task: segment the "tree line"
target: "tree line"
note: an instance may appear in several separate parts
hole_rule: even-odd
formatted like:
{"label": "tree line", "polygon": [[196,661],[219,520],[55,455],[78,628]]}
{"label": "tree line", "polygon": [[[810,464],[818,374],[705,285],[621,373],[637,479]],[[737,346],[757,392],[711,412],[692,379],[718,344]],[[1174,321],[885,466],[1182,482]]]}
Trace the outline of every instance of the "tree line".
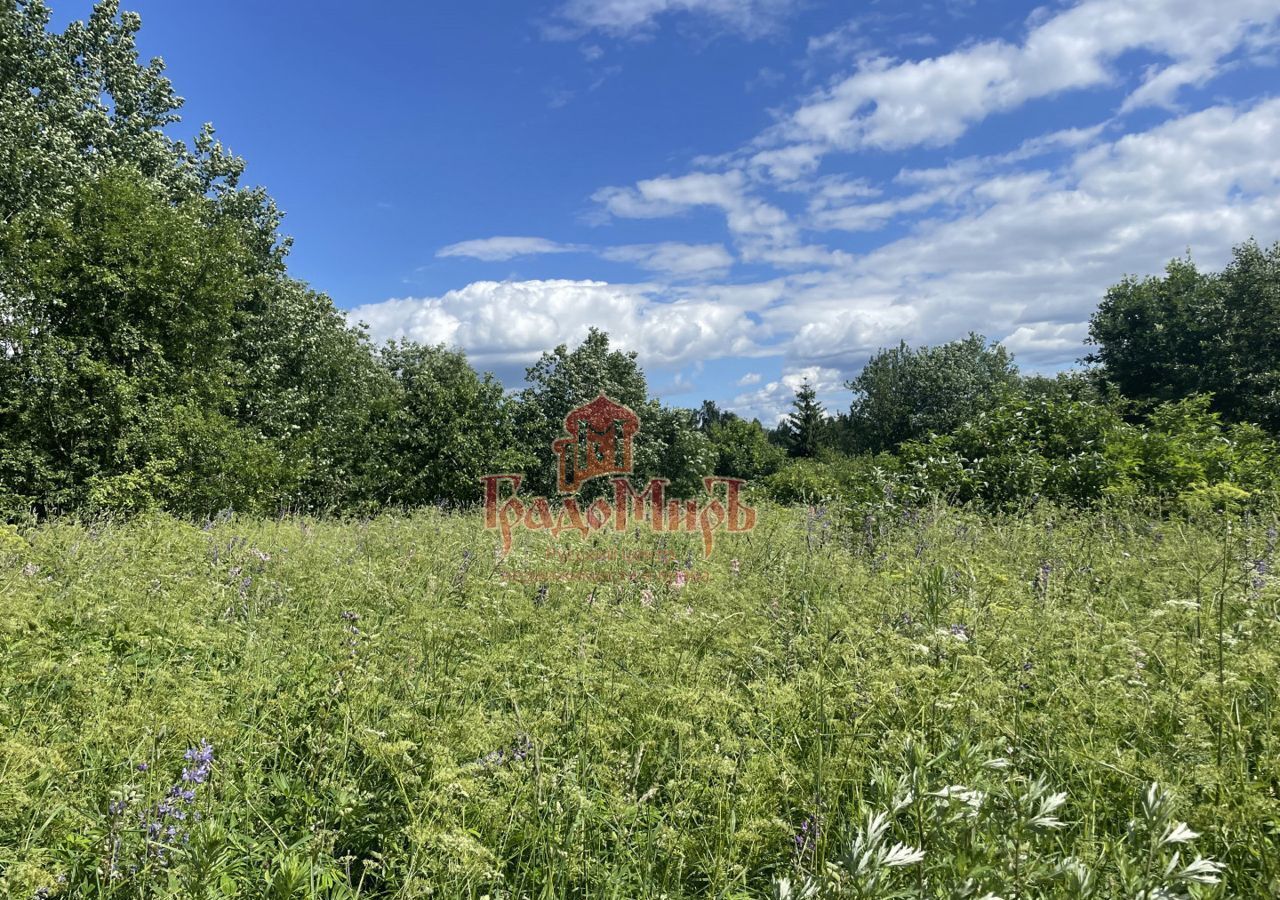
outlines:
{"label": "tree line", "polygon": [[692,492],[706,473],[752,479],[779,499],[812,501],[877,492],[904,497],[931,494],[998,504],[1040,495],[1083,503],[1109,495],[1203,491],[1232,498],[1269,488],[1280,414],[1280,247],[1241,243],[1222,272],[1201,272],[1189,258],[1172,261],[1163,276],[1123,280],[1106,294],[1092,320],[1089,368],[1052,379],[1021,375],[1007,350],[977,335],[938,346],[883,349],[851,382],[852,408],[828,416],[811,384],[798,389],[792,414],[773,429],[705,403],[696,411],[668,407],[651,397],[637,356],[611,347],[608,335],[594,329],[579,346],[550,349],[528,370],[524,388],[509,394],[492,375],[475,372],[460,350],[401,341],[377,346],[326,297],[289,274],[280,212],[266,191],[241,184],[245,162],[227,151],[208,125],[188,144],[166,135],[182,104],[158,59],[142,63],[135,47],[140,18],[102,0],[86,20],[52,32],[44,0],[0,0],[0,515],[10,519],[85,511],[136,512],[155,508],[200,517],[225,509],[365,512],[389,506],[474,502],[482,473],[524,471],[534,492],[555,490],[550,446],[569,410],[603,392],[636,410],[643,424],[636,446],[637,475],[671,477],[677,491]]}

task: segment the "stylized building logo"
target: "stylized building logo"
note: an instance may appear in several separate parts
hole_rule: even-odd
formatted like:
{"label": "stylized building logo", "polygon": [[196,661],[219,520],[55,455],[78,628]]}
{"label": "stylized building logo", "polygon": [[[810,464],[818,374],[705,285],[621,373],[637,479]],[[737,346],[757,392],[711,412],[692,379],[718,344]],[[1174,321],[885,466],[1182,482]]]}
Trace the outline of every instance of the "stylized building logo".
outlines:
{"label": "stylized building logo", "polygon": [[[753,530],[757,512],[742,501],[743,479],[710,476],[701,478],[705,494],[700,500],[667,497],[668,479],[652,477],[642,491],[637,491],[628,477],[634,470],[634,439],[642,426],[635,412],[600,393],[594,400],[571,411],[563,421],[564,435],[554,440],[551,447],[557,458],[558,484],[562,499],[557,508],[545,497],[530,497],[519,493],[524,474],[483,475],[485,516],[485,528],[501,531],[503,555],[510,551],[515,530],[548,531],[554,538],[565,532],[575,532],[585,537],[596,531],[626,532],[629,523],[645,525],[654,531],[701,533],[705,555],[710,557],[717,531],[741,532]],[[580,502],[576,494],[588,480],[605,475],[612,476],[613,497]]]}
{"label": "stylized building logo", "polygon": [[552,448],[558,459],[558,488],[561,493],[576,493],[589,479],[602,475],[630,475],[634,466],[633,439],[640,427],[639,418],[630,408],[614,402],[601,393],[592,401],[571,411],[564,419],[565,436],[553,441]]}

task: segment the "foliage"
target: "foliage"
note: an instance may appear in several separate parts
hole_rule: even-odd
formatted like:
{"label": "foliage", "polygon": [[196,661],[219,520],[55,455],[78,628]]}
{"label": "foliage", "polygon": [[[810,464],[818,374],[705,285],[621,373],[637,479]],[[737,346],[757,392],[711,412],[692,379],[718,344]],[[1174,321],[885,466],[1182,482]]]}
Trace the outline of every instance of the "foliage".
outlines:
{"label": "foliage", "polygon": [[0,243],[0,264],[11,273],[5,289],[20,300],[13,311],[7,363],[0,369],[0,460],[9,503],[34,504],[48,510],[86,505],[130,509],[158,506],[195,513],[248,502],[268,488],[260,482],[273,471],[272,453],[233,421],[235,368],[230,363],[235,306],[244,286],[249,253],[236,228],[210,215],[210,204],[201,198],[170,205],[157,185],[126,171],[114,171],[81,186],[62,215],[21,215],[7,228]]}
{"label": "foliage", "polygon": [[[526,535],[502,564],[478,515],[419,511],[359,521],[227,517],[201,528],[158,515],[116,524],[59,522],[0,532],[0,723],[0,895],[24,897],[765,897],[785,878],[795,897],[809,885],[842,896],[1106,898],[1143,896],[1264,897],[1279,874],[1276,705],[1280,671],[1280,588],[1274,578],[1276,517],[1201,511],[1159,520],[1118,508],[1096,513],[1047,508],[1009,517],[942,508],[872,510],[851,529],[820,513],[763,506],[754,534],[723,537],[712,560],[700,561],[696,536],[631,534],[590,542]],[[609,582],[530,583],[554,547],[597,555],[551,568],[618,575]],[[168,794],[195,784],[191,801]]]}
{"label": "foliage", "polygon": [[707,428],[706,432],[715,453],[714,475],[747,479],[758,479],[776,472],[786,460],[786,452],[769,441],[768,435],[758,420],[749,421],[733,415],[729,415]]}
{"label": "foliage", "polygon": [[854,450],[874,452],[896,449],[902,442],[925,439],[931,434],[948,434],[993,406],[1017,383],[1017,370],[1007,350],[997,343],[989,344],[984,337],[972,333],[966,339],[912,349],[903,342],[898,347],[880,351],[848,385],[855,395],[846,427]]}
{"label": "foliage", "polygon": [[398,386],[397,395],[385,435],[378,439],[378,448],[385,458],[385,495],[379,499],[403,506],[425,505],[442,499],[458,503],[474,503],[483,474],[523,471],[527,463],[511,450],[515,443],[513,412],[500,384],[490,374],[482,378],[469,366],[463,353],[445,348],[393,342],[380,352],[380,361]]}
{"label": "foliage", "polygon": [[1198,393],[1213,394],[1215,408],[1230,421],[1255,421],[1274,433],[1280,430],[1280,243],[1265,249],[1251,240],[1234,248],[1230,264],[1220,273],[1202,273],[1189,258],[1170,261],[1163,277],[1127,278],[1109,290],[1090,322],[1090,340],[1098,347],[1090,359],[1101,364],[1103,373],[1128,397],[1150,402],[1172,401]]}
{"label": "foliage", "polygon": [[830,443],[831,424],[812,384],[806,380],[797,388],[793,404],[793,411],[780,425],[781,439],[792,457],[812,458]]}
{"label": "foliage", "polygon": [[976,501],[991,507],[1006,507],[1044,498],[1065,504],[1085,505],[1111,498],[1152,498],[1165,501],[1187,501],[1215,496],[1233,501],[1247,500],[1255,491],[1264,496],[1276,490],[1276,443],[1254,425],[1224,425],[1204,396],[1158,405],[1139,423],[1127,423],[1116,405],[1043,393],[998,406],[948,435],[902,447],[909,487],[918,494],[943,496],[960,503]]}
{"label": "foliage", "polygon": [[889,454],[850,457],[828,452],[816,459],[801,459],[792,461],[774,474],[760,480],[760,486],[767,496],[779,503],[823,504],[837,502],[849,505],[880,503],[893,496],[899,485],[899,464],[897,458]]}
{"label": "foliage", "polygon": [[[580,345],[570,351],[565,344],[545,353],[526,373],[527,386],[519,393],[515,413],[518,432],[522,439],[519,449],[523,459],[531,461],[525,481],[531,493],[547,495],[556,493],[556,461],[550,445],[563,433],[565,417],[574,409],[602,394],[634,411],[640,420],[640,429],[634,441],[634,466],[637,479],[660,477],[671,479],[674,490],[689,496],[701,489],[701,478],[712,473],[715,461],[711,446],[699,429],[695,415],[689,411],[664,409],[657,401],[649,398],[645,376],[638,363],[636,353],[611,349],[609,335],[593,327]],[[594,483],[591,488],[602,491],[602,486]]]}

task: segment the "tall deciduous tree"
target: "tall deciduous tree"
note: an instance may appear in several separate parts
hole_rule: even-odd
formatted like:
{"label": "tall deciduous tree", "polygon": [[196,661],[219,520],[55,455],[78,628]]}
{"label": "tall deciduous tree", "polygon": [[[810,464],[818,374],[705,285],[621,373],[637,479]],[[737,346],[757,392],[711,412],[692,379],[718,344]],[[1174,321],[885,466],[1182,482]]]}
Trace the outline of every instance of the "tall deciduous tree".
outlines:
{"label": "tall deciduous tree", "polygon": [[1198,393],[1213,394],[1213,408],[1232,421],[1253,421],[1280,433],[1280,242],[1266,249],[1251,240],[1234,248],[1230,264],[1220,273],[1201,273],[1190,259],[1172,260],[1161,277],[1127,278],[1109,290],[1090,322],[1089,339],[1097,347],[1089,361],[1101,364],[1103,374],[1126,396],[1149,403],[1172,401]]}
{"label": "tall deciduous tree", "polygon": [[847,386],[855,393],[847,425],[855,449],[873,452],[896,449],[903,441],[923,439],[932,433],[947,434],[982,411],[988,409],[1018,383],[1017,370],[1005,347],[972,333],[967,338],[936,346],[910,348],[904,342],[895,348],[879,351]]}
{"label": "tall deciduous tree", "polygon": [[515,453],[514,411],[501,386],[490,374],[478,375],[467,362],[464,353],[444,347],[392,342],[380,352],[379,359],[396,383],[395,405],[380,441],[386,475],[380,499],[409,507],[443,500],[461,503],[474,503],[481,496],[480,479],[484,474],[520,471],[528,462]]}

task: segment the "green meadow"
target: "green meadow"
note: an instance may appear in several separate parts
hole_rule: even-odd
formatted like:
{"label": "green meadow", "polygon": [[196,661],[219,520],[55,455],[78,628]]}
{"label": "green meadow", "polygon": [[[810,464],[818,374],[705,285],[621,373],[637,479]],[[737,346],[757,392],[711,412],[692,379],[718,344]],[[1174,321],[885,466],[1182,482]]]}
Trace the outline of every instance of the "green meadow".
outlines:
{"label": "green meadow", "polygon": [[763,506],[754,533],[721,536],[709,561],[695,537],[634,531],[583,542],[522,533],[505,561],[478,513],[422,512],[357,520],[228,518],[202,527],[159,515],[126,523],[62,521],[0,534],[0,885],[8,897],[646,898],[879,897],[1065,898],[1272,897],[1280,890],[1280,590],[1271,576],[1276,517],[1205,512],[1158,518],[1120,510],[995,516],[942,507],[844,518],[834,510]]}

